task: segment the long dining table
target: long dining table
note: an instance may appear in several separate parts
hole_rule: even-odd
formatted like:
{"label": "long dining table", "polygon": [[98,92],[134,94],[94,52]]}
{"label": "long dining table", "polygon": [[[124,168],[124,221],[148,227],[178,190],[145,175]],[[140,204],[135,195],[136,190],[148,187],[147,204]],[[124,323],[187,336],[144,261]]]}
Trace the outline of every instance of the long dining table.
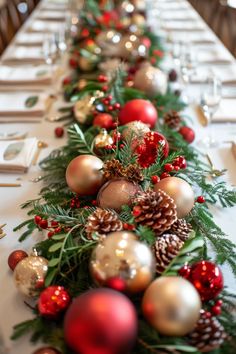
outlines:
{"label": "long dining table", "polygon": [[[18,323],[30,318],[31,312],[28,307],[24,305],[23,298],[19,293],[14,285],[12,274],[7,263],[8,256],[14,249],[22,249],[29,251],[32,247],[42,236],[34,233],[22,245],[18,240],[21,231],[13,232],[13,228],[22,222],[27,218],[26,211],[20,207],[24,201],[36,198],[42,186],[41,182],[36,183],[37,179],[41,174],[40,168],[38,164],[30,167],[27,173],[21,174],[0,173],[0,185],[15,183],[19,184],[19,187],[0,187],[0,225],[6,224],[4,228],[5,236],[0,241],[0,353],[14,354],[18,353],[30,354],[37,348],[31,344],[28,336],[16,341],[10,341],[13,326]],[[178,68],[173,53],[174,46],[179,43],[193,46],[200,57],[209,55],[209,59],[198,63],[198,67],[202,66],[207,71],[213,68],[218,72],[222,72],[223,94],[230,99],[230,111],[236,104],[236,75],[235,83],[224,81],[223,75],[229,67],[236,72],[236,63],[234,58],[193,8],[187,0],[157,0],[155,1],[147,1],[148,20],[153,29],[160,35],[166,44],[167,52],[167,58],[163,65],[163,71],[175,67],[178,72]],[[13,120],[0,118],[0,136],[17,132],[34,137],[48,145],[40,151],[39,161],[47,156],[52,150],[64,145],[66,141],[66,135],[61,138],[55,137],[54,129],[62,123],[48,121],[48,118],[56,116],[58,108],[67,105],[63,101],[62,80],[69,70],[67,63],[69,54],[65,53],[56,64],[58,73],[53,81],[49,84],[31,87],[0,85],[0,92],[16,96],[25,91],[44,93],[52,98],[51,106],[41,119],[24,119],[17,117]],[[236,186],[236,158],[232,150],[232,142],[236,140],[236,112],[234,121],[221,120],[212,122],[211,127],[202,125],[196,106],[201,94],[202,84],[201,80],[189,83],[187,89],[190,99],[190,103],[183,113],[190,117],[190,122],[196,134],[194,145],[198,146],[201,141],[211,128],[219,146],[209,149],[201,149],[202,156],[208,154],[216,169],[228,169],[223,177],[229,185]],[[19,49],[20,38],[27,38],[27,34],[32,32],[39,35],[46,31],[57,32],[60,25],[53,19],[44,18],[41,14],[66,8],[67,0],[42,0],[20,30],[1,58],[0,67],[6,64],[10,53],[12,57],[15,51]],[[214,206],[213,213],[215,220],[232,241],[236,243],[235,225],[236,207],[224,209]],[[236,292],[236,285],[232,275],[227,266],[223,266],[225,283],[231,291]],[[22,60],[13,64],[23,68],[27,74],[27,69],[36,65],[28,60],[27,64]],[[30,52],[31,44],[29,40],[27,44],[23,42],[20,45]],[[48,26],[42,26],[46,22]]]}

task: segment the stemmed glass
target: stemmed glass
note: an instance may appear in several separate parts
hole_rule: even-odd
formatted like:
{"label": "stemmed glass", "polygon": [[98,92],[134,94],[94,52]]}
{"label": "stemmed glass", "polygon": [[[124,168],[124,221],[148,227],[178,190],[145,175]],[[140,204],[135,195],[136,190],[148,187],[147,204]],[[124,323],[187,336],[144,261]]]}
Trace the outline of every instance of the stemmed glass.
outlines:
{"label": "stemmed glass", "polygon": [[202,144],[206,147],[215,147],[218,145],[216,141],[212,135],[211,126],[212,119],[217,110],[218,110],[221,99],[222,93],[222,85],[220,79],[217,77],[212,73],[207,79],[205,84],[203,90],[201,97],[201,101],[200,103],[205,116],[207,118],[208,122],[209,130],[209,134],[203,139]]}
{"label": "stemmed glass", "polygon": [[[186,91],[191,78],[195,73],[196,71],[198,61],[197,58],[197,54],[193,47],[192,47],[190,43],[184,43],[186,44],[182,44],[181,48],[180,61],[180,68],[184,85],[185,91]],[[189,103],[189,98],[186,92],[183,98],[186,103]]]}
{"label": "stemmed glass", "polygon": [[55,59],[57,52],[57,48],[55,34],[49,33],[44,34],[43,43],[42,49],[44,58],[47,65],[52,69],[53,60]]}

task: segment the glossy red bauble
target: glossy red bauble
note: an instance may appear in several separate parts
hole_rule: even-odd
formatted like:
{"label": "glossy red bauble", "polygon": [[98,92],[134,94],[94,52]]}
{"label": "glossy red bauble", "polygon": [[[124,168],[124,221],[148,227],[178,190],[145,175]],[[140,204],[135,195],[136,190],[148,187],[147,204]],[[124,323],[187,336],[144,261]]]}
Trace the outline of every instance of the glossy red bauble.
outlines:
{"label": "glossy red bauble", "polygon": [[39,313],[43,316],[51,318],[55,318],[63,311],[67,308],[69,304],[71,299],[70,296],[66,290],[61,286],[49,286],[41,292],[38,302],[38,305]]}
{"label": "glossy red bauble", "polygon": [[25,251],[21,250],[15,250],[9,255],[8,260],[8,264],[11,270],[13,271],[18,263],[23,259],[27,257],[28,257],[28,255]]}
{"label": "glossy red bauble", "polygon": [[150,101],[142,99],[135,99],[126,103],[121,110],[119,114],[119,120],[121,125],[124,125],[130,122],[136,121],[140,121],[146,124],[151,128],[154,128],[156,123],[157,123],[158,118],[158,114],[156,109],[152,103]]}
{"label": "glossy red bauble", "polygon": [[116,291],[109,289],[101,288],[85,292],[73,301],[66,313],[64,321],[64,334],[67,345],[77,354],[128,354],[131,350],[135,342],[137,334],[137,317],[135,309],[130,300],[124,295]]}
{"label": "glossy red bauble", "polygon": [[110,114],[104,113],[100,113],[99,115],[98,113],[94,119],[93,124],[94,126],[98,126],[102,128],[108,129],[112,129],[114,127],[114,123],[113,118]]}
{"label": "glossy red bauble", "polygon": [[193,142],[195,138],[195,133],[192,128],[185,126],[184,126],[179,129],[179,133],[182,135],[183,139],[189,143],[189,144]]}
{"label": "glossy red bauble", "polygon": [[202,301],[207,301],[213,299],[222,291],[224,283],[223,276],[221,271],[219,267],[215,264],[211,262],[207,261],[201,261],[196,263],[191,266],[191,271],[188,279],[195,287],[199,293]]}

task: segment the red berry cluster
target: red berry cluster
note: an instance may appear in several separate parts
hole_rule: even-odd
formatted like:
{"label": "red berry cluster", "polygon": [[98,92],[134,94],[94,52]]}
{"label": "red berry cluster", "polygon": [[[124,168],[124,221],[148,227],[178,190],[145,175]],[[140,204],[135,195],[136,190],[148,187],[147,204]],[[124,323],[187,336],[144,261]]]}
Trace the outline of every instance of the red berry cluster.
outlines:
{"label": "red berry cluster", "polygon": [[102,104],[103,103],[106,109],[106,111],[110,113],[110,112],[120,110],[121,106],[119,102],[112,103],[113,97],[112,95],[107,95],[109,96],[105,96],[102,100]]}
{"label": "red berry cluster", "polygon": [[117,146],[118,143],[119,145],[119,149],[121,149],[125,146],[124,145],[121,140],[121,136],[120,132],[119,132],[116,130],[115,129],[112,133],[113,145],[109,145],[105,146],[105,149],[109,151],[110,150],[115,150]]}
{"label": "red berry cluster", "polygon": [[123,226],[124,230],[131,231],[135,230],[135,225],[127,223],[123,223]]}
{"label": "red berry cluster", "polygon": [[187,163],[185,158],[182,156],[177,156],[172,163],[168,163],[164,165],[164,172],[159,176],[155,175],[151,177],[151,180],[153,184],[157,184],[160,180],[171,176],[170,173],[171,172],[179,171],[180,169],[184,169],[187,167]]}
{"label": "red berry cluster", "polygon": [[216,301],[214,305],[213,307],[212,305],[211,311],[213,315],[217,315],[216,316],[221,314],[221,310],[223,303],[223,301],[219,299],[219,300]]}
{"label": "red berry cluster", "polygon": [[[41,229],[47,229],[48,231],[48,236],[49,238],[53,236],[53,235],[61,232],[62,230],[62,228],[57,221],[53,220],[49,223],[48,220],[42,218],[38,215],[37,214],[34,218],[35,224]],[[64,231],[66,231],[65,229]]]}
{"label": "red berry cluster", "polygon": [[70,202],[70,207],[73,208],[80,208],[80,201],[78,196],[77,196],[73,198],[72,198]]}

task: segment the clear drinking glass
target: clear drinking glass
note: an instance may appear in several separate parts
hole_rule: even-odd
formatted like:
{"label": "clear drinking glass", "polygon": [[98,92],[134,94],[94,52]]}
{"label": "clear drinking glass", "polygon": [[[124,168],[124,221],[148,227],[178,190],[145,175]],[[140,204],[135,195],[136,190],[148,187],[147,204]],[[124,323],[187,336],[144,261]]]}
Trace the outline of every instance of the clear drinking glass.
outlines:
{"label": "clear drinking glass", "polygon": [[200,103],[205,116],[208,120],[209,134],[203,139],[202,144],[206,147],[214,147],[218,145],[212,134],[211,123],[214,115],[218,109],[220,104],[222,93],[222,85],[220,79],[213,74],[210,74],[205,83],[201,97],[201,101]]}
{"label": "clear drinking glass", "polygon": [[56,58],[57,52],[57,48],[55,34],[51,33],[46,33],[44,36],[43,40],[43,44],[42,48],[43,54],[46,64],[50,66],[51,70],[52,69],[52,65],[55,58]]}
{"label": "clear drinking glass", "polygon": [[191,100],[191,99],[188,94],[188,86],[190,82],[192,76],[195,74],[198,62],[197,57],[197,53],[196,51],[191,44],[186,42],[182,44],[181,48],[180,61],[180,69],[183,81],[184,88],[182,98],[185,103],[189,104]]}

